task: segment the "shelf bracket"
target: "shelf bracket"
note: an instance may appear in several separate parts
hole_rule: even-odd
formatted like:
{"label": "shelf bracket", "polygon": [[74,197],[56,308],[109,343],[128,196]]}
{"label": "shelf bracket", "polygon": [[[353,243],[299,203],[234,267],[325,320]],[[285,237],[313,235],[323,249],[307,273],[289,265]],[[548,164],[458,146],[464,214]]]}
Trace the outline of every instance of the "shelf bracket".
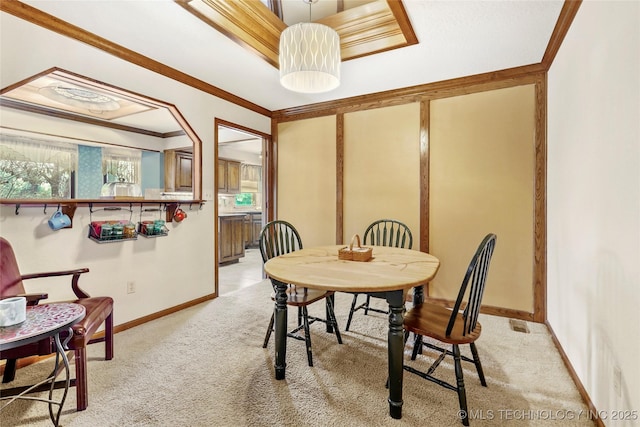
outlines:
{"label": "shelf bracket", "polygon": [[19,203],[15,205],[15,215],[18,215],[19,214],[19,210],[21,205]]}

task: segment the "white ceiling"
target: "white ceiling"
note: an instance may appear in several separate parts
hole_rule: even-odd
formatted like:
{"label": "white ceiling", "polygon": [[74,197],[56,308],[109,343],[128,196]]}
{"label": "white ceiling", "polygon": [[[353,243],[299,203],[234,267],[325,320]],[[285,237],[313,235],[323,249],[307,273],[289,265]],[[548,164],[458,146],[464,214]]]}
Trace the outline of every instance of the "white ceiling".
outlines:
{"label": "white ceiling", "polygon": [[[190,75],[272,111],[293,107],[411,86],[537,63],[541,61],[563,4],[562,0],[489,1],[485,0],[455,1],[403,0],[404,5],[419,42],[415,45],[344,62],[341,69],[342,81],[339,88],[325,94],[301,94],[291,92],[280,86],[278,70],[212,28],[170,0],[138,1],[115,1],[93,0],[59,1],[25,0],[23,2],[88,31]],[[282,0],[286,4],[303,0]]]}

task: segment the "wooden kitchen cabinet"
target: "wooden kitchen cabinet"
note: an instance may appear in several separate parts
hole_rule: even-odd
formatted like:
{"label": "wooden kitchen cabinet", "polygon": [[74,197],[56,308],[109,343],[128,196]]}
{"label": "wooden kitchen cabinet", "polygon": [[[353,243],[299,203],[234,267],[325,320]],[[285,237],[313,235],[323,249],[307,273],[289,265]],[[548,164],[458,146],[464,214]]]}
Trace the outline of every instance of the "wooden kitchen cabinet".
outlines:
{"label": "wooden kitchen cabinet", "polygon": [[259,239],[260,233],[262,229],[262,213],[251,213],[252,236],[252,241],[251,246],[259,246]]}
{"label": "wooden kitchen cabinet", "polygon": [[176,191],[192,191],[192,175],[193,155],[190,153],[180,152],[176,152],[176,174],[175,178],[176,186]]}
{"label": "wooden kitchen cabinet", "polygon": [[245,215],[233,215],[231,216],[223,216],[219,217],[219,234],[218,238],[219,256],[219,264],[225,263],[237,262],[237,260],[245,255],[244,235],[243,231],[244,227]]}
{"label": "wooden kitchen cabinet", "polygon": [[241,163],[236,161],[224,159],[218,159],[218,192],[223,193],[232,194],[240,192],[240,173]]}
{"label": "wooden kitchen cabinet", "polygon": [[244,232],[244,237],[245,247],[255,247],[259,246],[259,237],[262,227],[262,213],[251,213],[246,215],[243,228]]}
{"label": "wooden kitchen cabinet", "polygon": [[192,153],[175,150],[167,150],[165,153],[165,191],[180,191],[191,192],[193,188],[192,185],[193,158]]}

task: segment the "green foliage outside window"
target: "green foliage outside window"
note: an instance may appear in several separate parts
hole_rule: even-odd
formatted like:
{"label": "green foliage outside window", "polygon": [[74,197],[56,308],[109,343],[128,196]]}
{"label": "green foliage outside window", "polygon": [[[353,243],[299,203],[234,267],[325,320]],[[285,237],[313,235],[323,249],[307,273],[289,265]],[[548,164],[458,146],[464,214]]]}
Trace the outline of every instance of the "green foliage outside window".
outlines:
{"label": "green foliage outside window", "polygon": [[64,198],[68,198],[71,196],[70,191],[70,171],[55,164],[49,163],[40,163],[28,161],[10,160],[0,160],[0,198],[6,199],[13,198],[21,199]]}
{"label": "green foliage outside window", "polygon": [[238,206],[249,206],[253,205],[253,193],[239,193],[235,195],[235,205]]}

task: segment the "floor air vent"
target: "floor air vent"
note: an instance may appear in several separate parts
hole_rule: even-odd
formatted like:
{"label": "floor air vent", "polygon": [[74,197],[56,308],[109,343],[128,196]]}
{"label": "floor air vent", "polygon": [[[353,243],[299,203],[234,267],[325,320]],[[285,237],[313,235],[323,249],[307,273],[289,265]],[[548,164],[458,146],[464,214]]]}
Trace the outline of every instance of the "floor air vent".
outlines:
{"label": "floor air vent", "polygon": [[526,322],[522,320],[510,319],[509,320],[510,326],[513,331],[525,333],[529,333],[529,330]]}

